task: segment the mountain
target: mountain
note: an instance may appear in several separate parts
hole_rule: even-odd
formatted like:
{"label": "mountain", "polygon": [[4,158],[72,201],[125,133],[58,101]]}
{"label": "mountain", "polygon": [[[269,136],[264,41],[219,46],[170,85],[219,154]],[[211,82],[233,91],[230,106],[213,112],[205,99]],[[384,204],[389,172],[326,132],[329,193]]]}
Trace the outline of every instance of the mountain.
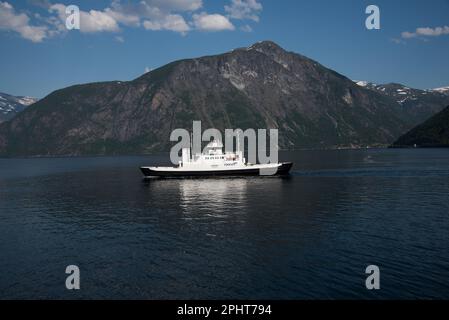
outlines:
{"label": "mountain", "polygon": [[428,90],[423,90],[410,88],[401,84],[395,83],[382,84],[380,85],[365,81],[355,81],[358,85],[377,92],[392,99],[400,105],[404,114],[406,114],[413,123],[417,124],[421,123],[440,111],[449,103],[449,89],[446,94],[445,88],[440,88]]}
{"label": "mountain", "polygon": [[29,97],[22,96],[18,96],[18,97],[3,93],[0,92],[0,122],[12,119],[16,114],[24,110],[28,106],[36,102],[37,99]]}
{"label": "mountain", "polygon": [[449,95],[449,86],[445,87],[442,87],[433,89],[430,91],[442,93],[446,95]]}
{"label": "mountain", "polygon": [[422,124],[417,126],[407,133],[399,138],[393,145],[397,147],[409,147],[413,146],[422,147],[449,147],[449,106],[429,119]]}
{"label": "mountain", "polygon": [[176,61],[147,73],[132,81],[115,81],[78,85],[55,91],[28,108],[13,119],[0,125],[0,154],[4,156],[25,155],[137,154],[169,149],[172,144],[169,140],[170,132],[176,128],[191,128],[193,120],[202,120],[202,129],[215,128],[222,130],[226,128],[279,128],[280,148],[332,148],[389,145],[399,136],[414,126],[416,122],[401,105],[385,94],[358,85],[346,77],[302,55],[286,51],[273,42],[263,41],[246,48],[239,48],[223,54]]}

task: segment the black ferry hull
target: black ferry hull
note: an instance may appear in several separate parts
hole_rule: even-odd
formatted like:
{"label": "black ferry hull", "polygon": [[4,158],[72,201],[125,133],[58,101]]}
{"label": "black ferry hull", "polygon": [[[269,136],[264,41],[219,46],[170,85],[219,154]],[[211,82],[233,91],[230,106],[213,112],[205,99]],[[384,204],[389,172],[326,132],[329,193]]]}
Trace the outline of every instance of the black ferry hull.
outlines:
{"label": "black ferry hull", "polygon": [[[265,176],[260,174],[260,168],[247,168],[232,170],[212,170],[190,171],[176,171],[172,170],[168,171],[158,170],[153,170],[148,167],[141,167],[140,169],[145,177],[145,178],[156,177],[162,177],[160,178],[169,177],[203,177],[226,176]],[[288,175],[291,168],[293,164],[292,162],[285,162],[281,163],[274,175],[276,176],[283,175]]]}

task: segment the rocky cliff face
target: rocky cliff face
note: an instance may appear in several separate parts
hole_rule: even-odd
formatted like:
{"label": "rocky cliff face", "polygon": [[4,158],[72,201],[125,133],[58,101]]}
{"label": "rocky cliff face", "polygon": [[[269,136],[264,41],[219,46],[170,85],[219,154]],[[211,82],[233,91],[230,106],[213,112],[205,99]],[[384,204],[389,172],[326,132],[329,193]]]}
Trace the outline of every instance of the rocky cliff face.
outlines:
{"label": "rocky cliff face", "polygon": [[266,41],[220,55],[177,61],[150,72],[132,81],[95,83],[75,86],[55,91],[26,110],[10,121],[0,125],[0,155],[59,155],[145,153],[158,150],[170,150],[169,135],[174,128],[191,128],[193,120],[201,120],[203,128],[278,128],[281,148],[328,148],[384,145],[389,144],[415,124],[413,120],[394,99],[364,87],[304,56],[284,50],[273,42]]}

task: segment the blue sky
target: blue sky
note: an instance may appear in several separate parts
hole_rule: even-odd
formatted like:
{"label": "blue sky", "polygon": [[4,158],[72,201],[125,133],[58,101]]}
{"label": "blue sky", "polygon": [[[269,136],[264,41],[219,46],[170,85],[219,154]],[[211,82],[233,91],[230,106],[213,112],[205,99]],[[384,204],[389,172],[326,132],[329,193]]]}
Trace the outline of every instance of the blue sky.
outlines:
{"label": "blue sky", "polygon": [[[261,40],[272,40],[288,50],[303,54],[352,79],[373,81],[377,83],[398,82],[415,88],[433,88],[449,85],[449,0],[415,1],[390,0],[386,1],[341,0],[285,1],[263,0],[146,0],[142,1],[112,0],[97,1],[29,0],[18,1],[0,0],[0,91],[17,95],[28,95],[41,98],[53,91],[73,84],[113,80],[131,80],[144,73],[146,68],[153,69],[174,60],[221,53],[239,47],[245,47]],[[65,30],[64,7],[71,4],[78,5],[81,11],[81,30]],[[380,9],[381,30],[366,30],[365,25],[365,7],[375,3]]]}

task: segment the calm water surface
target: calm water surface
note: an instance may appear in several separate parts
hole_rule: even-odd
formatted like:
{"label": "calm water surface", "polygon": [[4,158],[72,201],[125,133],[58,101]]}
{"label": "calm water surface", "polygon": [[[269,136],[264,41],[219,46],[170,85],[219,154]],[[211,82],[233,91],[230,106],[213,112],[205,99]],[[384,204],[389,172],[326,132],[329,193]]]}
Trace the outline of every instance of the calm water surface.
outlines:
{"label": "calm water surface", "polygon": [[[449,149],[430,150],[378,150],[306,151],[283,153],[281,158],[296,162],[290,178],[175,179],[143,181],[137,167],[167,161],[165,156],[74,158],[0,159],[0,298],[126,298],[149,299],[167,298],[186,299],[243,298],[247,299],[348,298],[449,298]],[[81,272],[81,291],[65,290],[65,267],[71,264],[79,265]],[[381,289],[374,292],[365,289],[365,268],[370,264],[379,265],[381,272]]]}

